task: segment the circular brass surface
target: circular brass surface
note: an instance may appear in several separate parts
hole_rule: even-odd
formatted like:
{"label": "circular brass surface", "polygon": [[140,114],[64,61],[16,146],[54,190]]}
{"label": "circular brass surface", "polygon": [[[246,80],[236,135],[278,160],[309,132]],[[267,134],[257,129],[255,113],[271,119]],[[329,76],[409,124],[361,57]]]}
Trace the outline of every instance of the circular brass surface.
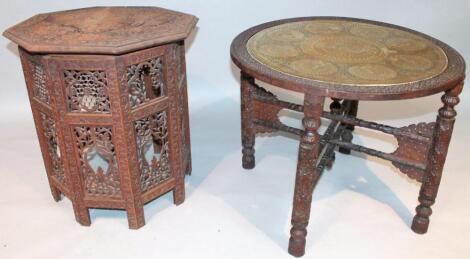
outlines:
{"label": "circular brass surface", "polygon": [[354,21],[319,19],[317,20],[291,22],[275,26],[259,31],[250,38],[247,43],[247,49],[250,56],[262,64],[276,71],[292,76],[318,81],[350,85],[374,86],[381,85],[396,85],[419,81],[431,78],[440,74],[447,68],[448,62],[447,56],[441,48],[429,40],[409,32],[394,28]]}

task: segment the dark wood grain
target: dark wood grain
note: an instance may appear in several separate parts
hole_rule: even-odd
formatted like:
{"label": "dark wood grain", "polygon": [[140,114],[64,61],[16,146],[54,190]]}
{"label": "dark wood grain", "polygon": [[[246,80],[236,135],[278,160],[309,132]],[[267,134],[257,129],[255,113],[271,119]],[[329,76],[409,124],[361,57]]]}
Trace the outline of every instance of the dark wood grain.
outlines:
{"label": "dark wood grain", "polygon": [[[438,40],[413,30],[385,23],[350,18],[334,17],[304,17],[270,22],[250,28],[236,37],[231,46],[231,59],[241,70],[242,78],[241,83],[243,166],[250,169],[255,166],[254,147],[256,134],[283,131],[300,137],[300,142],[296,176],[289,246],[288,252],[295,256],[302,256],[305,251],[305,240],[310,212],[310,205],[314,187],[325,167],[331,166],[335,157],[335,147],[342,153],[348,154],[352,151],[364,153],[390,161],[403,173],[415,180],[422,182],[419,198],[420,205],[416,209],[416,213],[411,228],[417,233],[424,233],[428,230],[431,207],[435,202],[451,136],[456,114],[454,107],[460,102],[458,97],[463,86],[465,63],[462,57],[452,48]],[[301,21],[320,20],[328,19],[352,21],[399,29],[426,39],[440,47],[448,58],[448,66],[443,72],[431,78],[400,84],[356,85],[319,81],[293,76],[276,70],[252,58],[247,50],[247,41],[258,32],[277,25]],[[395,100],[413,98],[435,94],[444,91],[442,101],[445,105],[439,110],[436,122],[414,124],[399,128],[357,118],[359,100]],[[354,127],[363,127],[392,135],[397,139],[398,147],[394,152],[388,153],[352,143]],[[280,100],[277,96],[257,85],[256,80],[263,81],[274,86],[304,94],[304,106]],[[279,112],[284,109],[303,113],[303,128],[299,129],[284,125],[279,119]],[[323,137],[317,133],[322,117],[331,121]],[[329,112],[323,110],[324,98],[333,98]]]}

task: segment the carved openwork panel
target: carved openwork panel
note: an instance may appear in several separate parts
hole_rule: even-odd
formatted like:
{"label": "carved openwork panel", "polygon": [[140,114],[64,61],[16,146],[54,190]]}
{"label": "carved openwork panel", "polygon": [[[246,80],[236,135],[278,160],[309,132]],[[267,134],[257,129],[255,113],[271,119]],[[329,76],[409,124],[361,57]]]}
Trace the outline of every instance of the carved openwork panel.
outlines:
{"label": "carved openwork panel", "polygon": [[163,65],[162,57],[157,57],[147,61],[132,65],[127,68],[127,78],[129,89],[129,99],[131,107],[136,107],[155,98],[160,97],[164,95],[164,88]]}
{"label": "carved openwork panel", "polygon": [[29,61],[29,66],[31,70],[32,80],[33,96],[40,101],[48,105],[50,105],[50,97],[49,92],[46,85],[46,78],[43,66],[37,62]]}
{"label": "carved openwork panel", "polygon": [[80,163],[80,170],[84,184],[84,187],[86,194],[94,196],[118,196],[121,194],[120,183],[116,158],[115,149],[113,142],[113,133],[111,127],[98,127],[80,126],[74,128],[75,137],[77,146]]}
{"label": "carved openwork panel", "polygon": [[103,71],[89,71],[65,70],[64,74],[67,93],[67,102],[68,110],[72,112],[97,113],[110,113],[110,103],[107,91],[107,84],[106,73]]}
{"label": "carved openwork panel", "polygon": [[169,147],[167,123],[167,117],[166,110],[136,121],[135,126],[138,160],[140,169],[141,187],[142,191],[148,190],[154,186],[166,180],[171,177],[169,154]]}
{"label": "carved openwork panel", "polygon": [[48,152],[49,157],[52,169],[52,175],[55,179],[64,184],[66,183],[66,178],[62,164],[61,158],[61,154],[59,149],[58,140],[55,121],[50,117],[44,113],[40,113],[41,121],[45,140],[47,144]]}
{"label": "carved openwork panel", "polygon": [[[398,157],[407,159],[411,161],[421,163],[425,163],[428,155],[428,151],[431,145],[431,139],[435,125],[434,121],[430,123],[422,123],[414,124],[400,128],[407,132],[416,134],[430,138],[428,141],[422,141],[414,139],[409,138],[405,136],[396,136],[398,143],[398,148],[392,153]],[[423,175],[423,171],[410,167],[401,164],[396,162],[391,163],[398,168],[402,172],[406,174],[411,178],[421,182]]]}

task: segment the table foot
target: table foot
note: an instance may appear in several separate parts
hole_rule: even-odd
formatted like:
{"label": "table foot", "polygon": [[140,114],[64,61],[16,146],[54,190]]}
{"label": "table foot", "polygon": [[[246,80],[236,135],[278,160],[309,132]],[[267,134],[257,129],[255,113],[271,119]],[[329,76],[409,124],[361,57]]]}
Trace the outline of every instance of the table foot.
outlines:
{"label": "table foot", "polygon": [[91,225],[91,221],[89,211],[89,209],[85,207],[81,204],[78,204],[78,202],[72,202],[73,207],[76,221],[81,225],[84,226],[89,226]]}
{"label": "table foot", "polygon": [[429,224],[429,218],[421,218],[415,217],[413,220],[413,222],[411,228],[415,233],[419,234],[423,234],[427,233],[428,228]]}
{"label": "table foot", "polygon": [[300,257],[304,255],[305,253],[305,249],[306,241],[305,239],[307,232],[306,230],[300,230],[302,229],[296,230],[292,229],[291,232],[291,236],[289,240],[289,245],[288,250],[289,254],[290,254],[296,257]]}
{"label": "table foot", "polygon": [[183,203],[185,199],[185,193],[184,184],[182,187],[176,186],[175,187],[173,190],[173,200],[175,205],[179,205]]}
{"label": "table foot", "polygon": [[242,159],[242,167],[245,169],[252,169],[256,166],[255,165],[254,148],[246,147],[244,147],[242,151],[243,156]]}
{"label": "table foot", "polygon": [[411,228],[415,233],[420,234],[424,234],[427,232],[430,220],[429,219],[430,215],[432,214],[432,210],[431,207],[434,203],[434,199],[430,197],[426,197],[420,196],[419,201],[420,199],[420,204],[416,209],[417,214],[416,215],[413,219],[412,223]]}
{"label": "table foot", "polygon": [[144,215],[143,206],[140,206],[132,210],[127,210],[128,225],[129,229],[138,229],[145,225],[145,219]]}

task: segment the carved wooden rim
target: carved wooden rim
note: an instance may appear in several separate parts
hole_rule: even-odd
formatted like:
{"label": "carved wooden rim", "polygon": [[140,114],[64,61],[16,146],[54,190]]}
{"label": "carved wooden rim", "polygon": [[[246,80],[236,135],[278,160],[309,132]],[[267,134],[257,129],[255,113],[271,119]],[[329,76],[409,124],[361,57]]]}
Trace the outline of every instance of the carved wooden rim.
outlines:
{"label": "carved wooden rim", "polygon": [[[320,16],[318,17],[307,17],[279,20],[266,23],[253,27],[239,34],[233,41],[231,47],[231,57],[233,62],[242,70],[246,73],[255,78],[278,87],[303,93],[310,92],[319,95],[346,99],[367,100],[385,100],[404,99],[420,97],[430,95],[450,89],[465,79],[465,63],[461,55],[451,47],[440,41],[422,33],[410,29],[395,25],[380,22],[361,19],[341,17],[330,17]],[[330,19],[360,22],[403,30],[427,39],[442,48],[448,59],[448,66],[442,73],[434,77],[415,82],[403,84],[394,84],[386,86],[354,86],[335,83],[322,82],[314,80],[296,77],[279,72],[272,69],[252,58],[246,47],[247,42],[253,35],[262,30],[282,24],[294,22],[319,19]]]}

